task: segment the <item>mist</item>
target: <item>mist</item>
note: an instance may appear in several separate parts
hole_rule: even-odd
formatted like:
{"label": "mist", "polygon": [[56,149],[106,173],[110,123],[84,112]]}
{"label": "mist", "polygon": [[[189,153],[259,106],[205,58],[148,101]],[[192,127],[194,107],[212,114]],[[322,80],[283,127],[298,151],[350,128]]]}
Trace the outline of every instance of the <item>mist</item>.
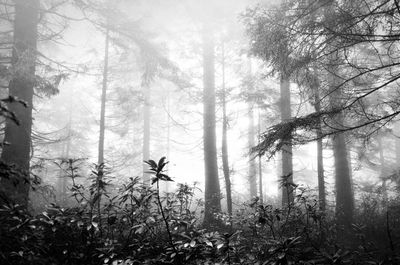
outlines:
{"label": "mist", "polygon": [[398,51],[400,12],[396,1],[297,1],[220,0],[216,1],[136,0],[7,0],[0,2],[0,139],[0,219],[1,225],[0,264],[396,264],[400,262],[399,204],[400,122]]}

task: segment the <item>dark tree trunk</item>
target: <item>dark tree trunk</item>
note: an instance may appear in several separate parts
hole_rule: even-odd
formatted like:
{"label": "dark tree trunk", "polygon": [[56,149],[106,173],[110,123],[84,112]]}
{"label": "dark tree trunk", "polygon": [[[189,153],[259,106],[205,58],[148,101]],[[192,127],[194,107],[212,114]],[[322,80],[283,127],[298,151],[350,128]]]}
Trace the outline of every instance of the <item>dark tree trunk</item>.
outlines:
{"label": "dark tree trunk", "polygon": [[[292,150],[292,142],[291,137],[287,139],[283,139],[285,143],[282,149],[282,177],[286,179],[283,181],[282,190],[282,206],[287,205],[294,202],[293,185],[293,173]],[[290,89],[290,83],[289,79],[285,74],[281,74],[280,83],[280,103],[281,121],[284,122],[288,121],[291,117],[291,112]]]}
{"label": "dark tree trunk", "polygon": [[[354,204],[352,189],[351,171],[349,158],[350,158],[349,154],[347,150],[346,138],[343,133],[337,133],[332,140],[333,146],[335,173],[336,203],[336,216],[339,227],[345,229],[343,234],[340,230],[338,234],[342,239],[346,239],[346,235],[351,231],[351,225],[353,216]],[[339,74],[339,67],[342,63],[341,55],[337,53],[331,53],[329,57],[327,76],[329,84],[329,98],[330,104],[333,109],[341,109],[343,106],[343,93],[341,87],[338,87],[337,77],[335,76]],[[344,127],[344,118],[343,113],[338,113],[334,119],[334,126],[340,129]],[[327,17],[336,12],[335,10],[334,1],[330,1],[325,7],[325,16]],[[338,44],[333,41],[328,43],[326,49],[335,51]],[[334,27],[331,21],[328,21],[329,26]]]}
{"label": "dark tree trunk", "polygon": [[203,38],[203,83],[204,87],[203,92],[203,105],[204,109],[203,116],[203,134],[205,174],[205,209],[204,224],[209,225],[215,222],[214,213],[221,211],[220,194],[220,187],[218,173],[216,139],[216,129],[215,110],[216,106],[215,85],[215,70],[214,39],[212,27],[204,23],[202,38]]}
{"label": "dark tree trunk", "polygon": [[350,166],[349,165],[347,147],[344,134],[338,134],[333,137],[333,147],[335,171],[336,202],[336,215],[339,225],[343,225],[346,230],[350,228],[352,221],[354,204],[353,199],[350,170]]}
{"label": "dark tree trunk", "polygon": [[224,174],[226,194],[227,208],[229,215],[232,215],[232,202],[231,185],[228,152],[227,134],[228,128],[228,121],[226,109],[227,105],[226,100],[225,74],[225,60],[224,47],[224,43],[222,43],[222,103],[223,119],[222,124],[222,154],[223,174]]}
{"label": "dark tree trunk", "polygon": [[35,80],[36,50],[37,52],[37,32],[39,17],[39,0],[33,0],[29,1],[23,0],[15,0],[14,39],[12,58],[13,76],[9,86],[9,95],[17,98],[26,102],[27,107],[17,102],[10,102],[8,105],[9,110],[13,112],[19,121],[19,125],[9,119],[6,120],[5,136],[4,142],[8,144],[3,147],[3,151],[1,155],[1,160],[8,164],[13,164],[24,173],[19,179],[17,183],[4,178],[1,179],[1,188],[10,201],[28,207],[29,189],[30,185],[29,176],[29,170],[31,146],[32,110],[33,92]]}
{"label": "dark tree trunk", "polygon": [[[334,157],[335,175],[336,201],[336,217],[339,225],[343,227],[346,233],[350,231],[353,215],[354,204],[353,197],[352,188],[351,171],[349,159],[349,154],[347,150],[346,138],[343,133],[339,133],[334,135],[332,140]],[[331,92],[329,98],[331,106],[334,110],[342,107],[342,92],[340,88],[337,88],[336,81],[336,77],[331,75],[327,78],[331,78],[330,82],[331,82],[329,91]],[[334,126],[340,129],[344,124],[344,118],[343,113],[338,113],[334,119]],[[337,63],[338,59],[333,58],[330,63],[333,65]],[[332,68],[329,73],[335,73],[337,68],[333,67]]]}

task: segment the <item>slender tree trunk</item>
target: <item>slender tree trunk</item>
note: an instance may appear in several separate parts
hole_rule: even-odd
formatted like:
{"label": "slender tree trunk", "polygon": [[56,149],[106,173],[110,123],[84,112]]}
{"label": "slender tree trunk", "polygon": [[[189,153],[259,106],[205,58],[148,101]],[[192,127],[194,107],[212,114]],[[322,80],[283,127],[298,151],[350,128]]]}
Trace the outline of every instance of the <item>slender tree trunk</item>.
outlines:
{"label": "slender tree trunk", "polygon": [[216,106],[215,85],[215,70],[214,39],[212,27],[206,23],[204,23],[202,38],[203,38],[203,83],[204,87],[203,92],[203,105],[204,109],[203,116],[203,134],[205,173],[205,208],[204,225],[209,225],[215,222],[214,213],[221,211],[220,194],[220,187],[218,173],[216,139],[216,129],[215,110]]}
{"label": "slender tree trunk", "polygon": [[[167,149],[166,151],[167,155],[167,159],[170,159],[170,146],[171,140],[170,142],[171,126],[170,106],[171,102],[170,95],[170,91],[168,88],[167,93],[167,99],[166,97],[167,105],[167,145]],[[169,192],[170,185],[169,181],[164,181],[165,185],[165,192]],[[166,167],[166,172],[169,173],[169,164],[167,164]]]}
{"label": "slender tree trunk", "polygon": [[[248,177],[250,194],[250,198],[253,198],[257,196],[257,174],[256,163],[255,159],[251,158],[249,160]],[[252,102],[248,102],[248,118],[249,122],[248,127],[248,146],[249,154],[251,150],[255,145],[255,130],[253,106]]]}
{"label": "slender tree trunk", "polygon": [[[395,132],[394,134],[395,136],[395,156],[396,168],[395,168],[398,175],[400,172],[400,121],[396,121],[395,124],[394,128]],[[397,177],[397,181],[396,182],[398,187],[400,188],[400,177]]]}
{"label": "slender tree trunk", "polygon": [[227,131],[228,131],[228,121],[226,107],[227,103],[226,102],[226,98],[225,75],[225,60],[224,47],[224,43],[222,43],[222,109],[223,113],[222,136],[222,157],[223,171],[225,182],[226,195],[227,207],[229,215],[232,215],[232,202],[231,185],[230,174],[228,154]]}
{"label": "slender tree trunk", "polygon": [[[248,122],[249,120],[248,127],[248,149],[250,154],[251,150],[255,145],[255,135],[254,114],[253,107],[254,103],[250,96],[247,103],[248,111]],[[251,199],[257,196],[257,174],[256,163],[254,159],[249,156],[248,179],[249,183],[250,199]],[[248,81],[248,88],[247,88],[249,95],[253,95],[251,94],[254,93],[254,88],[252,82],[252,69],[251,60],[249,57],[248,62],[248,73],[247,77]]]}
{"label": "slender tree trunk", "polygon": [[[282,148],[282,176],[285,180],[282,187],[282,206],[286,205],[294,202],[293,185],[293,173],[292,150],[292,142],[291,138],[287,138],[289,139],[284,139],[285,144]],[[289,78],[285,74],[281,74],[280,83],[280,92],[281,94],[280,103],[281,121],[284,122],[290,120],[291,116],[290,86]]]}
{"label": "slender tree trunk", "polygon": [[[259,155],[258,158],[258,164],[259,182],[259,194],[260,202],[262,205],[264,197],[263,192],[263,181],[262,166],[262,162],[261,155]],[[258,112],[258,135],[259,139],[258,143],[260,143],[261,127],[261,108],[259,105]]]}
{"label": "slender tree trunk", "polygon": [[[319,119],[316,132],[317,138],[317,161],[318,183],[319,203],[319,207],[322,212],[325,212],[326,208],[326,200],[325,183],[324,174],[323,151],[323,135],[321,126],[321,122]],[[318,87],[314,87],[313,89],[315,101],[315,103],[314,107],[316,112],[319,113],[321,112],[321,105],[319,92]]]}
{"label": "slender tree trunk", "polygon": [[104,152],[105,130],[105,118],[106,106],[107,94],[108,78],[108,74],[109,42],[109,30],[108,28],[106,32],[105,49],[104,63],[103,74],[102,90],[101,101],[100,124],[99,144],[98,147],[98,165],[101,166],[104,162]]}
{"label": "slender tree trunk", "polygon": [[382,142],[382,136],[380,135],[378,135],[378,145],[379,149],[380,167],[380,178],[382,181],[382,188],[383,204],[385,207],[387,206],[388,198],[386,183],[386,181],[385,177],[387,176],[385,159],[384,154],[384,148]]}
{"label": "slender tree trunk", "polygon": [[[142,149],[143,161],[146,161],[150,159],[150,133],[151,103],[151,90],[149,85],[145,84],[144,84],[142,88],[143,88],[144,101],[143,110],[143,144]],[[143,183],[147,185],[150,183],[150,174],[146,173],[148,169],[144,163],[143,165]]]}
{"label": "slender tree trunk", "polygon": [[108,79],[108,72],[109,50],[109,30],[107,27],[106,32],[105,44],[104,67],[103,72],[102,93],[101,102],[100,125],[100,130],[98,152],[98,157],[97,194],[97,208],[100,231],[102,235],[101,224],[101,197],[103,184],[104,168],[104,152],[105,130],[105,116],[107,95]]}
{"label": "slender tree trunk", "polygon": [[[66,197],[67,189],[67,178],[65,175],[64,170],[60,168],[59,173],[59,182],[58,180],[59,185],[58,185],[61,198],[60,197],[62,205],[65,205],[67,196]],[[71,142],[71,121],[72,123],[71,112],[70,115],[69,121],[67,125],[67,141],[63,143],[61,155],[61,159],[68,159],[69,157]]]}
{"label": "slender tree trunk", "polygon": [[15,114],[20,124],[18,125],[10,119],[6,119],[6,123],[5,134],[3,150],[1,156],[1,160],[8,164],[13,164],[24,173],[20,176],[16,183],[12,180],[1,178],[1,189],[5,196],[12,202],[20,204],[26,208],[28,206],[30,182],[29,177],[29,170],[31,146],[32,111],[33,95],[33,91],[35,80],[36,52],[37,52],[37,32],[39,17],[39,0],[33,0],[29,1],[23,0],[15,0],[14,36],[12,58],[12,68],[13,76],[9,86],[9,95],[24,101],[27,105],[26,107],[17,102],[10,102],[8,105],[9,110]]}

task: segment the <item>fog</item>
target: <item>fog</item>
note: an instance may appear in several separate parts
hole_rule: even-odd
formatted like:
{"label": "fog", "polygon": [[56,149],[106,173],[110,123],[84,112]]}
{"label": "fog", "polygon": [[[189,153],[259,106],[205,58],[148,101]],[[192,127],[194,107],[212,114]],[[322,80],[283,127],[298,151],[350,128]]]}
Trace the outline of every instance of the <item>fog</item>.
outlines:
{"label": "fog", "polygon": [[[266,225],[263,215],[271,206],[271,225],[264,239],[271,235],[276,240],[274,217],[278,223],[276,230],[283,242],[298,235],[289,230],[292,213],[314,208],[318,215],[344,229],[334,233],[342,249],[352,249],[356,241],[352,225],[361,224],[369,218],[377,222],[387,217],[387,230],[390,243],[377,246],[390,246],[392,265],[398,257],[398,237],[391,238],[389,216],[398,214],[400,143],[398,68],[398,4],[387,1],[295,1],[229,0],[207,1],[185,0],[5,0],[0,2],[0,20],[1,150],[0,205],[18,204],[33,216],[49,211],[49,207],[89,211],[89,225],[100,241],[114,237],[114,228],[101,228],[109,219],[113,202],[134,179],[144,189],[134,191],[140,194],[153,188],[154,205],[143,208],[157,210],[160,223],[164,220],[166,230],[160,229],[171,248],[165,252],[167,264],[182,264],[180,248],[194,248],[195,244],[209,245],[205,239],[190,239],[187,246],[173,235],[173,203],[168,207],[168,199],[178,195],[182,214],[182,183],[191,188],[185,206],[202,227],[219,227],[218,218],[224,222],[232,237],[235,231],[247,231],[242,222],[235,223],[235,217],[241,220],[254,211],[253,240]],[[231,261],[229,239],[226,239],[228,257],[221,260],[204,258],[215,264],[299,264],[299,256],[286,263],[255,263],[266,261],[251,255],[252,263]],[[328,245],[330,233],[319,227],[317,235]],[[147,221],[129,224],[136,229],[134,234],[143,234],[140,224],[148,224],[149,217],[142,217]],[[100,258],[106,263],[118,260],[110,256]],[[120,206],[127,210],[128,201],[121,199]],[[115,209],[115,218],[126,221]],[[277,216],[286,214],[285,225]],[[389,253],[382,250],[379,255],[383,257]],[[184,214],[175,220],[186,219]],[[353,260],[367,260],[357,256]]]}

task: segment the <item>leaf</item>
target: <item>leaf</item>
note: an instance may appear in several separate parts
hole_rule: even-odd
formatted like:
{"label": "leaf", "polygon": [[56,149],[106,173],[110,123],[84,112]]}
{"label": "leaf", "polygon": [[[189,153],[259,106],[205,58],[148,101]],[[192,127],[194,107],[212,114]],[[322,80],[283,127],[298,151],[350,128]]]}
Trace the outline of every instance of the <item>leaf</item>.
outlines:
{"label": "leaf", "polygon": [[208,239],[204,239],[206,240],[203,242],[205,242],[207,246],[213,247],[212,241],[211,243]]}
{"label": "leaf", "polygon": [[157,167],[160,172],[162,169],[166,164],[165,162],[166,158],[167,157],[163,157],[159,160],[158,165]]}
{"label": "leaf", "polygon": [[217,245],[217,249],[219,249],[223,247],[225,245],[222,243]]}
{"label": "leaf", "polygon": [[97,229],[98,227],[98,223],[96,222],[92,222],[92,226]]}
{"label": "leaf", "polygon": [[190,243],[190,247],[194,247],[196,245],[196,241],[193,239]]}

